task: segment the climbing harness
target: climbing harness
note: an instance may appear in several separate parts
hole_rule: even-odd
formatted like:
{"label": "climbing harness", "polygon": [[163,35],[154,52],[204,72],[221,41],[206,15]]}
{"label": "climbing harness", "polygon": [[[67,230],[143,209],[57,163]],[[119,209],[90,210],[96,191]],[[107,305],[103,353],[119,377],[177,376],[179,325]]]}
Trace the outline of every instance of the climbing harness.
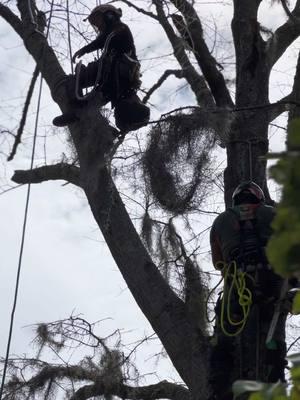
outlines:
{"label": "climbing harness", "polygon": [[75,69],[76,78],[75,91],[75,95],[77,100],[80,101],[85,101],[91,98],[94,93],[96,90],[100,90],[103,86],[105,82],[105,76],[101,84],[99,86],[100,79],[104,77],[102,76],[103,66],[103,61],[107,55],[108,51],[108,47],[112,38],[115,36],[115,32],[111,32],[108,36],[105,42],[102,54],[98,61],[98,67],[96,77],[94,84],[94,85],[91,91],[85,95],[80,95],[79,84],[80,77],[80,73],[82,66],[82,61],[80,60]]}
{"label": "climbing harness", "polygon": [[[8,338],[6,349],[6,355],[4,361],[2,374],[2,378],[0,390],[0,400],[3,398],[3,393],[5,382],[7,369],[9,360],[10,348],[13,333],[14,319],[17,303],[22,263],[26,231],[28,214],[29,204],[31,189],[31,185],[29,182],[28,184],[25,205],[24,216],[22,230],[22,235],[19,254],[18,264],[15,287],[14,294],[13,306],[12,307],[10,324]],[[33,143],[30,166],[30,171],[32,171],[34,162],[36,145],[38,125],[40,109],[42,92],[43,84],[43,79],[42,74],[40,78],[40,83],[38,97],[34,132]],[[53,12],[54,0],[52,0],[51,5],[49,18],[48,22],[46,35],[41,34],[47,39],[49,33],[52,16]],[[44,46],[42,57],[43,59],[45,46]],[[32,16],[32,10],[31,13]]]}
{"label": "climbing harness", "polygon": [[[85,95],[81,95],[79,86],[80,76],[80,72],[82,68],[82,61],[80,60],[75,69],[75,96],[78,101],[85,101],[91,98],[95,91],[99,91],[103,86],[107,78],[106,76],[103,76],[103,67],[104,61],[107,61],[109,57],[113,58],[115,54],[108,54],[108,50],[110,42],[116,34],[116,32],[111,32],[106,39],[101,57],[97,61],[98,65],[96,77],[93,87],[91,91]],[[139,61],[134,59],[128,53],[124,53],[123,56],[128,62],[136,65],[133,69],[132,75],[138,74],[138,70],[140,69],[140,65]],[[99,84],[101,79],[103,83]],[[108,61],[108,63],[112,63]]]}
{"label": "climbing harness", "polygon": [[[252,303],[252,294],[246,285],[246,278],[254,279],[249,274],[238,270],[236,262],[234,260],[228,264],[222,262],[222,270],[225,271],[224,278],[224,289],[221,304],[220,326],[224,334],[231,337],[239,335],[245,327]],[[240,319],[236,321],[232,312],[232,303],[237,294],[238,299],[238,303],[242,312],[242,315]],[[226,321],[231,328],[236,328],[236,332],[230,332],[226,326]]]}
{"label": "climbing harness", "polygon": [[80,60],[75,69],[76,78],[75,91],[75,95],[77,100],[80,101],[85,101],[89,99],[93,95],[97,88],[97,90],[98,90],[103,86],[104,82],[100,85],[99,84],[102,73],[103,65],[103,59],[106,57],[108,49],[109,44],[112,38],[115,34],[113,31],[107,38],[104,46],[102,54],[99,60],[98,61],[98,66],[97,73],[93,88],[92,89],[88,94],[82,96],[79,92],[79,85],[80,73],[82,66],[82,61]]}

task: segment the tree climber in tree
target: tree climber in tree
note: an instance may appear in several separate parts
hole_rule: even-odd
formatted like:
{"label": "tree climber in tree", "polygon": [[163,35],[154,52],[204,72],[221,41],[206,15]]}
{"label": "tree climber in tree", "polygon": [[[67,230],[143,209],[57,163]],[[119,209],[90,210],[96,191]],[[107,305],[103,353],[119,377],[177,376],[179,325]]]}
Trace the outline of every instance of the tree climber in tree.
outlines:
{"label": "tree climber in tree", "polygon": [[[121,9],[115,7],[110,4],[96,6],[92,11],[90,15],[86,18],[94,28],[99,33],[96,39],[89,44],[80,49],[73,55],[72,60],[74,62],[85,54],[101,49],[102,54],[99,60],[91,62],[86,66],[80,64],[76,66],[75,75],[69,75],[67,81],[67,88],[71,105],[79,107],[86,105],[87,100],[82,92],[82,88],[94,87],[93,91],[101,94],[103,98],[103,104],[110,102],[115,111],[116,124],[121,131],[125,131],[137,129],[147,124],[149,120],[149,108],[144,105],[135,94],[141,83],[140,78],[140,65],[137,59],[133,37],[129,27],[120,20],[122,13]],[[59,117],[54,118],[53,123],[56,126],[64,126],[79,120],[73,108]]]}
{"label": "tree climber in tree", "polygon": [[[265,248],[272,233],[271,223],[275,214],[274,208],[265,204],[265,197],[261,188],[253,182],[246,182],[239,185],[233,193],[233,206],[219,215],[215,220],[212,227],[210,237],[212,260],[216,269],[221,270],[224,280],[224,288],[222,297],[218,301],[216,307],[216,320],[214,340],[214,347],[211,358],[211,379],[214,392],[214,398],[219,400],[232,399],[232,393],[227,390],[235,379],[251,379],[269,382],[284,381],[284,371],[286,364],[285,322],[288,310],[281,309],[270,343],[266,343],[275,306],[281,298],[284,281],[281,277],[273,272],[266,257]],[[249,370],[249,365],[254,365],[253,370]]]}

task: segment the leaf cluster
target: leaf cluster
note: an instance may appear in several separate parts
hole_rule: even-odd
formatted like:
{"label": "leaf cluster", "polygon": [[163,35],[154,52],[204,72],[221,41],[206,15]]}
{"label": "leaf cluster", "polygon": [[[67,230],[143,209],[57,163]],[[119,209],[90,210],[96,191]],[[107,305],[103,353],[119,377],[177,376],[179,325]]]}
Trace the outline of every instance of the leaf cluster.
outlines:
{"label": "leaf cluster", "polygon": [[300,120],[296,119],[290,124],[290,128],[288,132],[288,150],[271,170],[272,175],[277,182],[283,185],[282,199],[277,209],[277,214],[273,224],[274,232],[267,249],[269,259],[276,272],[283,276],[289,277],[294,276],[298,276],[300,271],[300,177]]}

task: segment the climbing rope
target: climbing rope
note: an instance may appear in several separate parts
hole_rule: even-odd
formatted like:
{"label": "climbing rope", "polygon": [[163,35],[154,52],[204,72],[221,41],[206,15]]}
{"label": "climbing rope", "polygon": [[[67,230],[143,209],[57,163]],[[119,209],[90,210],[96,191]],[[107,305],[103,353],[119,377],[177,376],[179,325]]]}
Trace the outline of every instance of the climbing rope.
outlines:
{"label": "climbing rope", "polygon": [[72,76],[74,73],[74,69],[72,59],[72,45],[71,41],[70,24],[70,17],[69,4],[69,0],[66,0],[67,19],[67,26],[68,44],[69,49],[70,63],[71,70]]}
{"label": "climbing rope", "polygon": [[102,54],[98,62],[98,66],[97,73],[93,88],[92,89],[88,94],[81,96],[79,93],[79,87],[80,73],[82,65],[82,61],[80,60],[75,69],[76,78],[75,91],[75,95],[77,100],[81,101],[85,101],[89,99],[93,95],[97,88],[98,90],[103,86],[104,82],[104,78],[101,85],[99,85],[100,79],[103,78],[102,73],[103,65],[103,61],[107,55],[109,43],[115,34],[113,31],[107,38],[105,42]]}
{"label": "climbing rope", "polygon": [[248,145],[249,153],[249,179],[252,183],[253,177],[253,173],[252,156],[252,143],[249,139]]}
{"label": "climbing rope", "polygon": [[[246,277],[254,279],[246,273],[238,270],[236,262],[233,261],[228,264],[222,262],[222,268],[225,272],[224,277],[224,290],[221,305],[221,312],[220,325],[224,334],[231,337],[239,335],[245,327],[252,303],[252,294],[246,285]],[[233,317],[231,307],[233,295],[237,295],[239,304],[242,314],[240,320],[236,321]],[[236,332],[230,332],[225,326],[225,319],[232,328],[236,328]]]}
{"label": "climbing rope", "polygon": [[252,181],[253,179],[253,145],[260,143],[267,144],[268,142],[267,138],[266,140],[258,137],[255,137],[247,140],[235,139],[230,141],[230,143],[244,143],[248,145],[248,150],[249,170],[249,180]]}
{"label": "climbing rope", "polygon": [[[22,229],[22,234],[19,255],[18,264],[15,287],[13,304],[11,314],[10,324],[7,345],[6,350],[6,354],[4,362],[1,385],[0,392],[0,400],[2,400],[3,393],[4,387],[9,358],[11,342],[12,338],[15,314],[17,303],[19,288],[20,279],[22,264],[23,254],[26,232],[29,205],[31,188],[31,184],[29,182],[27,189],[23,222]],[[38,124],[40,109],[41,100],[43,84],[43,78],[41,74],[40,81],[38,99],[34,131],[32,151],[31,158],[30,167],[30,171],[32,171],[34,162],[37,134]],[[47,28],[46,36],[46,40],[48,37],[53,10],[54,0],[52,0]],[[42,59],[44,55],[44,46]],[[30,9],[31,13],[32,13],[31,7]]]}

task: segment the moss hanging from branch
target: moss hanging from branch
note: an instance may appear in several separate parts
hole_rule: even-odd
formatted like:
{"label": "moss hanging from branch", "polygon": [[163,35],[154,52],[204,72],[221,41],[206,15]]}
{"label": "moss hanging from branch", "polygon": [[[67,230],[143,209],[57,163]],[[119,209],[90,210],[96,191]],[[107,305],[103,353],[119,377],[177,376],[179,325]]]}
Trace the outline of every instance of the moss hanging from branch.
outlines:
{"label": "moss hanging from branch", "polygon": [[212,166],[210,154],[216,143],[220,130],[226,131],[225,114],[213,114],[197,111],[190,114],[178,113],[159,123],[152,129],[150,140],[144,156],[144,171],[147,185],[154,198],[162,208],[176,215],[184,214],[198,207],[204,199],[211,184]]}

